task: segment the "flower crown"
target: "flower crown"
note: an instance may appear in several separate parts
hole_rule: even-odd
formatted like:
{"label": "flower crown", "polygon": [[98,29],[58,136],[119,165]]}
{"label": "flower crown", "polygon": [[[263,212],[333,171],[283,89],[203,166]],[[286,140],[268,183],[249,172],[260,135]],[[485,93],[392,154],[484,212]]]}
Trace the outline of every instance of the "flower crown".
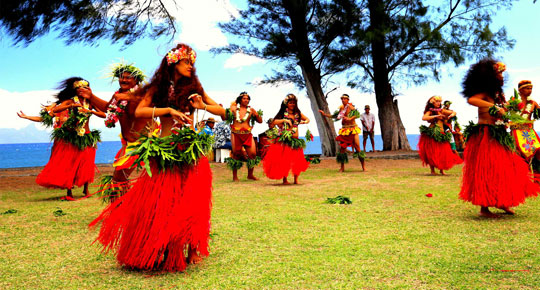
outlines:
{"label": "flower crown", "polygon": [[518,89],[526,88],[527,87],[531,87],[533,86],[531,81],[529,80],[524,80],[520,81],[518,85]]}
{"label": "flower crown", "polygon": [[284,100],[283,102],[286,106],[287,104],[290,100],[294,100],[297,101],[297,99],[295,95],[293,94],[288,94]]}
{"label": "flower crown", "polygon": [[119,63],[113,64],[111,66],[111,72],[108,76],[114,79],[118,79],[122,77],[123,73],[127,72],[128,73],[138,82],[136,83],[140,83],[144,81],[146,77],[144,73],[138,68],[133,65],[133,63],[128,64],[123,62]]}
{"label": "flower crown", "polygon": [[442,97],[440,96],[434,96],[430,98],[429,102],[430,104],[434,104],[437,101],[442,101]]}
{"label": "flower crown", "polygon": [[84,87],[89,87],[89,85],[88,81],[84,80],[80,80],[73,83],[73,89],[76,89]]}
{"label": "flower crown", "polygon": [[168,65],[174,64],[178,62],[183,59],[187,59],[191,62],[192,66],[195,63],[196,59],[196,55],[195,51],[191,49],[186,46],[182,46],[178,49],[175,49],[170,51],[166,56],[167,61]]}
{"label": "flower crown", "polygon": [[501,73],[505,71],[506,70],[506,66],[505,64],[501,62],[498,62],[494,64],[494,70],[497,72]]}

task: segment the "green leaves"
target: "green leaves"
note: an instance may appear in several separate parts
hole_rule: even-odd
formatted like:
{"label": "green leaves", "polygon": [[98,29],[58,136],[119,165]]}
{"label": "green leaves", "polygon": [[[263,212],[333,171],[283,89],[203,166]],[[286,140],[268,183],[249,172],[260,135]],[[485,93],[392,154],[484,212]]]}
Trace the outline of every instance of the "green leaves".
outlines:
{"label": "green leaves", "polygon": [[147,136],[143,136],[138,140],[139,145],[130,146],[129,148],[134,148],[130,155],[138,157],[134,162],[134,166],[145,169],[150,177],[152,175],[150,165],[151,160],[157,164],[159,169],[170,168],[173,166],[189,165],[194,163],[200,158],[212,150],[213,136],[205,134],[199,134],[187,127],[179,129],[173,129],[173,134],[165,137]]}
{"label": "green leaves", "polygon": [[57,210],[54,211],[53,214],[55,217],[60,217],[68,214],[61,209],[62,208],[57,207]]}
{"label": "green leaves", "polygon": [[352,202],[349,197],[346,197],[344,196],[339,195],[333,198],[327,198],[327,201],[326,199],[325,203],[330,204],[343,204],[347,205],[352,204]]}
{"label": "green leaves", "polygon": [[438,142],[448,142],[450,141],[452,137],[452,133],[450,132],[444,133],[439,126],[428,127],[424,125],[420,125],[420,132],[421,134],[425,134],[430,137],[434,139]]}

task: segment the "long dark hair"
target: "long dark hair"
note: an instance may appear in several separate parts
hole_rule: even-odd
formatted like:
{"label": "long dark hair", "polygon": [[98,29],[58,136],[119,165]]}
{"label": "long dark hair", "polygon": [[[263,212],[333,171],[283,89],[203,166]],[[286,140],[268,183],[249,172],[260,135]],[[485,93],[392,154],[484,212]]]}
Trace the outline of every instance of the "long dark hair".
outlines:
{"label": "long dark hair", "polygon": [[284,114],[287,109],[287,104],[290,102],[294,102],[295,104],[295,108],[293,111],[294,114],[297,114],[301,116],[301,111],[299,110],[296,96],[293,94],[288,94],[286,98],[287,100],[286,104],[285,101],[281,102],[280,110],[278,112],[274,118],[275,119],[282,119],[284,118]]}
{"label": "long dark hair", "polygon": [[497,61],[490,58],[485,58],[470,67],[462,83],[463,89],[462,93],[464,97],[468,98],[476,94],[484,92],[494,99],[495,99],[496,103],[504,103],[505,101],[502,91],[503,82],[497,76],[498,73],[495,68]]}
{"label": "long dark hair", "polygon": [[76,89],[73,88],[74,83],[81,80],[85,80],[83,78],[79,77],[71,77],[69,78],[64,80],[60,82],[56,88],[56,89],[61,90],[55,97],[59,100],[57,102],[58,104],[66,100],[73,98],[77,94]]}
{"label": "long dark hair", "polygon": [[[148,84],[142,89],[143,93],[147,92],[151,89],[153,93],[152,98],[152,104],[158,107],[173,107],[182,110],[190,105],[188,98],[190,95],[195,94],[204,95],[204,90],[195,71],[195,67],[193,66],[192,74],[190,78],[181,76],[173,85],[174,89],[174,94],[169,95],[169,91],[174,78],[175,69],[177,62],[169,65],[166,56],[162,60],[159,67],[154,74],[149,84]],[[171,50],[186,48],[189,51],[194,50],[186,44],[181,43]]]}

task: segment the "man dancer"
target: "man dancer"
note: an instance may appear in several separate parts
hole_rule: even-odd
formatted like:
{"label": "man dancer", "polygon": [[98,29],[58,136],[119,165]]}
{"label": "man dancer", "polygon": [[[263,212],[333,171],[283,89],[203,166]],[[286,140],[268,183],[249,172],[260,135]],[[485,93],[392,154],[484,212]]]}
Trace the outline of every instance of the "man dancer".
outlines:
{"label": "man dancer", "polygon": [[341,165],[339,172],[344,172],[344,164],[348,162],[348,157],[346,151],[347,147],[352,147],[355,152],[353,156],[358,157],[361,163],[363,172],[365,169],[365,154],[360,149],[359,135],[361,131],[357,125],[355,119],[358,118],[358,113],[353,104],[349,102],[349,95],[343,94],[341,97],[342,104],[339,109],[332,115],[325,114],[322,110],[318,110],[324,117],[332,118],[336,121],[342,119],[342,127],[339,131],[336,140],[340,145],[340,153],[338,153],[336,159]]}
{"label": "man dancer", "polygon": [[228,167],[233,170],[233,181],[239,181],[237,174],[238,170],[243,166],[242,160],[246,160],[248,170],[248,174],[247,178],[253,180],[259,180],[253,175],[254,167],[260,163],[260,159],[256,153],[256,144],[251,133],[252,127],[252,119],[259,123],[262,123],[262,118],[257,111],[249,106],[250,97],[246,92],[242,92],[231,105],[230,110],[231,114],[233,114],[233,121],[231,127],[232,158],[226,158]]}
{"label": "man dancer", "polygon": [[150,118],[135,118],[134,112],[140,100],[138,97],[132,94],[144,80],[145,76],[141,70],[131,64],[121,63],[113,66],[110,76],[114,79],[118,79],[119,89],[108,102],[101,99],[93,94],[91,90],[88,91],[90,102],[96,107],[103,111],[107,111],[107,116],[105,122],[106,126],[110,128],[115,127],[116,122],[120,123],[122,147],[117,154],[113,163],[114,171],[113,176],[103,176],[100,186],[100,190],[104,190],[101,195],[104,196],[104,200],[114,201],[125,190],[120,190],[121,185],[126,183],[129,179],[130,175],[134,169],[132,165],[137,156],[130,156],[129,154],[132,150],[130,146],[135,145],[142,131],[144,130],[151,120]]}
{"label": "man dancer", "polygon": [[538,115],[540,107],[531,97],[532,89],[532,82],[528,80],[521,80],[518,85],[518,89],[521,102],[518,106],[519,112],[524,119],[529,122],[523,123],[511,124],[512,134],[516,142],[516,145],[522,157],[524,157],[526,161],[533,164],[533,168],[537,174],[540,169],[540,139],[534,129],[533,122],[533,118],[536,119],[540,117]]}
{"label": "man dancer", "polygon": [[365,109],[365,113],[363,113],[360,117],[362,123],[363,129],[363,145],[364,151],[368,152],[367,151],[366,146],[368,136],[369,137],[371,141],[372,149],[373,153],[375,151],[374,142],[374,134],[375,118],[374,114],[370,114],[370,106],[366,104]]}

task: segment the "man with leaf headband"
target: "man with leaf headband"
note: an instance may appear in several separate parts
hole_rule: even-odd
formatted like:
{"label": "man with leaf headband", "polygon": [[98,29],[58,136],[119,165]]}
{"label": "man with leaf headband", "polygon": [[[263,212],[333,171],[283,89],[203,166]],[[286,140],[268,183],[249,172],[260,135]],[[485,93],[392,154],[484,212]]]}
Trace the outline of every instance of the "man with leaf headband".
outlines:
{"label": "man with leaf headband", "polygon": [[509,106],[510,110],[514,109],[516,113],[520,115],[523,119],[519,121],[514,120],[510,126],[512,130],[512,134],[515,140],[518,151],[533,168],[536,173],[540,172],[540,139],[533,126],[534,122],[533,119],[537,119],[540,118],[540,106],[531,98],[532,88],[532,82],[528,80],[521,80],[518,85],[518,92],[514,90],[514,97],[510,100],[509,104],[517,104],[517,106]]}
{"label": "man with leaf headband", "polygon": [[108,102],[100,98],[89,92],[91,102],[94,106],[107,113],[105,121],[105,125],[109,128],[116,127],[116,123],[120,123],[122,147],[116,155],[113,165],[115,170],[112,176],[108,175],[103,176],[100,184],[99,195],[102,196],[104,201],[114,201],[127,187],[127,183],[130,175],[134,169],[133,163],[137,156],[130,155],[133,146],[137,144],[137,140],[140,136],[140,132],[144,130],[151,118],[135,118],[134,113],[137,106],[140,100],[134,93],[146,78],[143,72],[132,64],[121,62],[122,63],[113,64],[108,75],[113,81],[118,79],[119,88]]}
{"label": "man with leaf headband", "polygon": [[233,181],[239,181],[237,174],[237,171],[243,166],[243,160],[245,160],[248,168],[248,174],[247,178],[253,180],[257,180],[253,173],[254,171],[254,167],[260,163],[260,157],[257,156],[256,143],[253,138],[251,131],[255,122],[262,123],[262,111],[257,111],[249,106],[250,97],[246,92],[242,92],[231,105],[229,115],[227,119],[231,124],[231,133],[232,157],[226,158],[227,165],[233,172]]}
{"label": "man with leaf headband", "polygon": [[355,152],[353,156],[359,158],[363,169],[365,172],[365,152],[360,150],[359,134],[361,133],[361,129],[357,125],[355,120],[360,117],[360,113],[356,109],[353,104],[349,102],[349,97],[346,93],[341,96],[342,104],[337,111],[336,111],[331,115],[326,114],[321,110],[318,111],[325,117],[331,118],[335,121],[342,120],[342,127],[339,131],[336,140],[340,145],[340,151],[336,157],[336,161],[341,164],[339,172],[344,172],[345,168],[345,163],[348,163],[348,156],[346,151],[348,147],[352,147]]}

